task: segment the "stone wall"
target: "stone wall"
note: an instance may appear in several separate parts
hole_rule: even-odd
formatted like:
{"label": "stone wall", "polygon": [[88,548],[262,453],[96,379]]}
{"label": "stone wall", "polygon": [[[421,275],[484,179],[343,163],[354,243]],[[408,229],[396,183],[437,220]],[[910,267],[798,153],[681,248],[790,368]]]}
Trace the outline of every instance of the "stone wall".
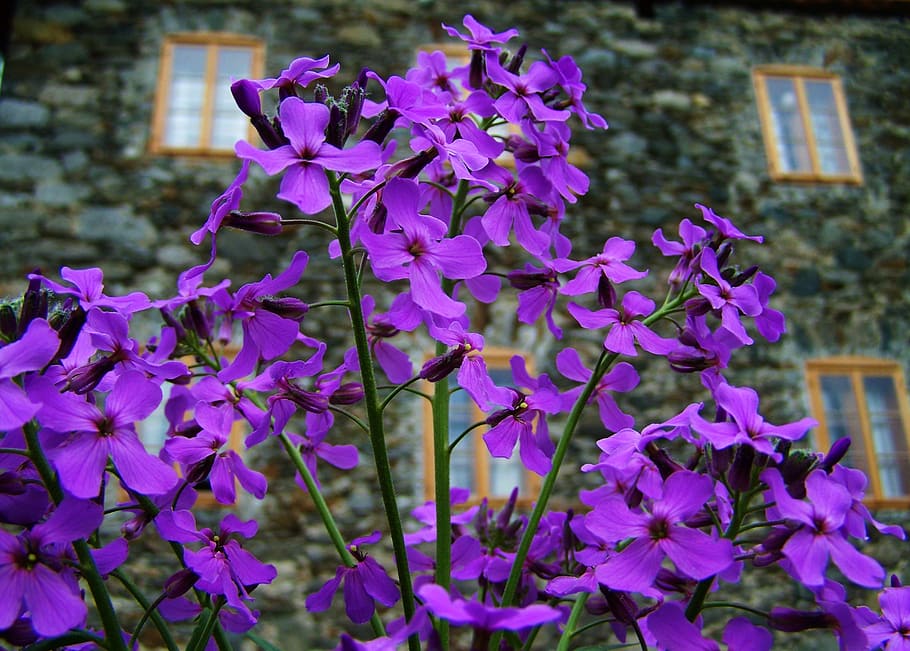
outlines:
{"label": "stone wall", "polygon": [[[694,202],[705,203],[749,232],[766,234],[768,246],[747,253],[780,281],[775,305],[789,316],[790,332],[779,345],[763,347],[741,361],[736,377],[761,389],[765,416],[778,423],[806,414],[803,363],[808,357],[850,353],[891,358],[910,366],[910,226],[910,105],[905,98],[910,82],[910,32],[904,19],[749,10],[671,3],[658,5],[654,20],[639,19],[628,2],[381,0],[170,0],[49,1],[19,5],[0,103],[0,295],[20,292],[24,274],[34,268],[102,266],[113,291],[140,289],[158,298],[172,290],[177,272],[207,257],[186,242],[237,169],[237,162],[149,155],[148,144],[160,45],[166,33],[211,29],[253,35],[266,41],[267,74],[277,74],[294,56],[326,54],[343,64],[339,85],[368,65],[384,76],[401,73],[412,63],[417,45],[442,40],[441,21],[458,26],[465,12],[501,30],[516,25],[530,46],[577,57],[589,86],[587,106],[605,116],[611,127],[606,133],[578,131],[574,140],[589,153],[590,194],[571,209],[567,229],[581,258],[599,251],[608,236],[619,235],[642,242],[636,264],[667,270],[646,244],[655,227],[671,228],[682,216],[697,217]],[[769,178],[750,73],[754,65],[780,63],[825,67],[843,79],[865,179],[861,186],[772,182]],[[283,649],[326,648],[336,639],[331,617],[315,621],[299,607],[303,597],[329,577],[334,561],[307,498],[293,492],[291,473],[273,459],[262,459],[273,488],[263,504],[245,503],[242,509],[268,523],[269,535],[256,542],[258,551],[281,569],[280,582],[261,589],[261,607],[271,613],[264,631],[284,634]],[[303,230],[267,240],[230,232],[219,239],[223,256],[211,277],[230,274],[237,285],[277,270],[299,246],[324,251],[324,235]],[[403,511],[423,501],[418,472],[420,408],[404,404],[392,436]],[[344,513],[351,537],[381,526],[377,492],[347,476],[325,476],[329,501]],[[666,419],[665,405],[685,405],[699,385],[658,369],[646,369],[646,389],[623,405],[644,419]],[[515,324],[513,305],[493,305],[484,333],[490,343],[515,346],[537,353],[539,371],[547,371],[548,350],[540,347],[533,329]],[[276,185],[260,173],[247,191],[245,205],[289,214],[289,207],[270,198]],[[591,420],[574,443],[569,467],[589,458],[599,425]],[[340,287],[325,283],[329,260],[320,257],[306,276],[329,296]],[[332,332],[332,314],[312,316],[323,332]]]}

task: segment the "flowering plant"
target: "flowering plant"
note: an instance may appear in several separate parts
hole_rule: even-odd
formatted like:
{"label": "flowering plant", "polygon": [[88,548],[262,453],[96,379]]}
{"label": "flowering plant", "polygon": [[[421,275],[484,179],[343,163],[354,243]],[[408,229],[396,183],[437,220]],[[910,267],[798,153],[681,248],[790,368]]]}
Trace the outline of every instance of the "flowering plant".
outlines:
{"label": "flowering plant", "polygon": [[[170,651],[180,648],[169,622],[188,618],[195,623],[185,649],[231,648],[227,631],[255,636],[254,588],[274,581],[277,572],[244,547],[259,525],[228,513],[217,526],[200,526],[192,510],[198,485],[209,482],[215,501],[234,505],[240,489],[257,500],[266,497],[268,479],[227,445],[235,421],[248,423],[247,448],[279,443],[321,518],[339,558],[336,570],[305,601],[309,611],[325,611],[340,588],[349,620],[372,625],[372,641],[341,635],[340,649],[452,648],[464,633],[473,649],[530,649],[544,630],[565,650],[587,635],[665,649],[717,649],[768,649],[776,632],[829,628],[846,649],[910,646],[909,593],[895,577],[880,595],[882,614],[849,604],[837,576],[864,588],[883,589],[886,571],[860,549],[870,527],[903,540],[903,530],[877,522],[862,503],[866,478],[840,463],[850,442],[842,438],[826,455],[793,448],[815,423],[809,418],[776,426],[763,418],[755,390],[729,384],[724,375],[734,352],[753,344],[752,332],[773,343],[785,332],[784,316],[769,305],[776,283],[758,268],[734,263],[734,247],[763,242],[701,204],[701,224],[682,219],[678,242],[658,229],[652,242],[674,265],[661,301],[627,287],[649,274],[632,264],[636,243],[612,236],[595,255],[577,260],[561,228],[569,206],[588,190],[588,177],[569,158],[570,118],[588,129],[605,129],[605,119],[585,108],[582,75],[572,58],[544,56],[526,66],[524,45],[511,54],[503,48],[518,32],[494,32],[466,15],[464,29],[444,28],[467,45],[469,64],[450,69],[442,52],[424,53],[404,78],[364,71],[335,98],[323,84],[341,70],[327,59],[298,58],[276,78],[235,81],[231,92],[258,132],[264,148],[239,141],[240,171],[191,240],[211,239],[211,259],[179,276],[176,297],[152,301],[144,295],[107,296],[100,270],[62,269],[60,283],[35,273],[23,298],[0,306],[0,428],[4,431],[0,483],[0,637],[30,648],[134,648],[145,626],[154,626]],[[216,260],[218,234],[225,226],[271,236],[293,227],[321,228],[332,236],[326,263],[344,279],[344,297],[306,301],[293,295],[317,251],[296,252],[284,270],[232,291],[227,281],[208,287],[203,279]],[[563,346],[552,359],[559,378],[531,373],[520,355],[512,359],[512,382],[498,383],[489,369],[470,306],[496,301],[514,305],[518,321],[551,333],[555,351],[573,320],[595,346],[594,352]],[[387,406],[416,394],[432,404],[434,501],[414,510],[415,526],[406,534],[389,459]],[[322,493],[317,473],[322,462],[347,471],[360,466],[356,446],[338,441],[336,415],[352,422],[368,438],[388,526],[385,532],[359,532],[348,544]],[[458,512],[469,491],[451,485],[450,464],[455,449],[486,426],[480,437],[492,457],[518,459],[542,480],[530,514],[517,514],[517,490],[497,513],[486,502]],[[614,397],[639,385],[638,355],[662,357],[676,373],[698,374],[710,400],[690,404],[663,422],[639,426]],[[597,478],[597,487],[578,493],[579,510],[553,511],[549,504],[582,413],[595,404],[604,428],[596,453],[580,470]],[[721,597],[744,573],[778,569],[814,596],[815,610],[759,609]],[[175,570],[150,599],[128,574],[131,544],[151,530],[172,545]],[[278,196],[305,216],[290,218],[240,208],[252,164],[281,179]],[[345,351],[334,351],[307,326],[309,312],[343,306],[352,341]],[[159,454],[145,451],[135,427],[162,403],[170,427]],[[449,431],[452,389],[462,390],[487,417],[460,433]],[[158,335],[141,346],[129,333],[133,315],[153,309],[165,317]],[[128,629],[111,596],[112,582],[121,582],[143,613]],[[391,573],[364,548],[389,537],[395,557]],[[435,341],[434,355],[415,371],[417,337]],[[705,624],[707,612],[733,613],[722,627]],[[265,114],[261,98],[278,95],[275,116]],[[219,344],[237,340],[234,358],[220,356]],[[104,488],[115,478],[122,488],[121,502]],[[116,535],[104,524],[129,513]]]}

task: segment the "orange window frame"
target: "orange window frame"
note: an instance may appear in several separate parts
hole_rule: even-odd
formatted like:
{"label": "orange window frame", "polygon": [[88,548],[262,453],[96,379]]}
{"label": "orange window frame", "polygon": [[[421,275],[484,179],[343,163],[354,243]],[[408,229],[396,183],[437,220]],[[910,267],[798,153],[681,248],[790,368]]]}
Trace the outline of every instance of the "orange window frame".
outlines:
{"label": "orange window frame", "polygon": [[[862,184],[863,179],[841,79],[836,75],[825,70],[804,66],[782,65],[770,65],[755,67],[752,72],[762,134],[767,157],[769,174],[773,181]],[[778,153],[778,143],[774,130],[771,103],[767,87],[768,79],[788,79],[793,82],[802,129],[805,135],[811,169],[807,171],[786,171]],[[822,171],[819,149],[812,126],[810,107],[804,83],[810,80],[821,80],[830,82],[837,114],[838,123],[849,170],[845,173],[827,173]]]}
{"label": "orange window frame", "polygon": [[[805,371],[811,410],[819,424],[815,431],[816,443],[821,450],[828,450],[833,442],[824,406],[821,382],[824,376],[848,377],[855,401],[860,432],[852,433],[852,438],[859,438],[863,450],[867,450],[868,468],[863,469],[868,475],[865,503],[874,508],[902,508],[910,505],[910,494],[899,496],[884,496],[882,481],[876,462],[877,454],[863,380],[870,377],[886,377],[892,380],[895,392],[898,413],[906,449],[910,450],[910,404],[903,372],[901,366],[893,360],[856,356],[841,356],[830,358],[807,360]],[[905,479],[910,481],[910,459],[906,459],[901,473],[905,473]]]}
{"label": "orange window frame", "polygon": [[[211,145],[211,130],[214,113],[218,53],[223,49],[245,49],[251,53],[251,78],[262,78],[264,68],[264,44],[260,39],[237,34],[221,32],[196,32],[167,35],[162,44],[152,121],[149,149],[155,154],[190,156],[234,156],[233,148],[216,148]],[[174,146],[165,143],[165,137],[173,74],[174,48],[187,45],[203,46],[206,50],[206,59],[204,84],[205,92],[202,105],[198,139],[196,146]],[[256,134],[251,124],[247,129],[247,140],[253,140]]]}
{"label": "orange window frame", "polygon": [[[476,504],[486,497],[490,506],[495,508],[504,505],[509,495],[490,495],[492,466],[491,457],[481,437],[490,427],[482,426],[472,430],[468,436],[473,442],[473,457],[475,472],[475,485],[470,487],[471,493],[468,504]],[[425,400],[424,409],[423,465],[424,471],[424,497],[428,500],[435,500],[435,481],[433,459],[433,415],[432,404]],[[488,370],[510,370],[510,360],[515,355],[526,355],[521,351],[509,348],[486,346],[482,352]],[[521,469],[524,487],[518,498],[518,504],[523,507],[530,506],[539,493],[541,478],[535,473],[521,465]],[[475,405],[473,400],[469,400],[471,411],[470,418],[471,424],[482,421],[488,416]],[[424,390],[432,395],[434,384],[427,382]],[[456,383],[454,375],[450,377],[450,385],[455,389]],[[529,359],[527,363],[529,373],[533,373],[533,365]],[[513,463],[519,464],[517,445]]]}

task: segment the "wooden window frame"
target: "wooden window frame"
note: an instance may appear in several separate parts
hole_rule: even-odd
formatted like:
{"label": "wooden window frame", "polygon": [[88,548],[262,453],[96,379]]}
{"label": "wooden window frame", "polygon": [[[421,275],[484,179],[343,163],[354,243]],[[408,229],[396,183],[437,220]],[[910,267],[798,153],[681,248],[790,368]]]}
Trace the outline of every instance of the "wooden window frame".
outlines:
{"label": "wooden window frame", "polygon": [[859,356],[839,356],[830,358],[807,360],[805,368],[806,380],[812,413],[819,424],[815,431],[816,442],[820,450],[828,450],[831,443],[821,389],[821,377],[826,376],[849,376],[858,412],[863,448],[869,452],[868,482],[865,503],[872,508],[904,508],[910,505],[910,494],[898,497],[884,497],[882,489],[882,484],[875,461],[876,450],[871,428],[863,379],[867,377],[890,377],[893,381],[905,442],[910,450],[910,406],[903,371],[899,363],[891,360]]}
{"label": "wooden window frame", "polygon": [[[758,109],[761,129],[768,163],[769,174],[772,180],[815,183],[830,183],[863,184],[863,179],[842,83],[839,76],[824,70],[806,66],[784,65],[767,65],[753,68],[752,74]],[[811,171],[784,171],[778,153],[772,117],[771,104],[767,88],[768,78],[781,78],[793,81],[797,97],[798,110],[801,120],[811,165]],[[804,85],[806,80],[828,80],[831,85],[849,170],[847,173],[832,174],[822,172],[818,149],[811,123],[810,111]]]}
{"label": "wooden window frame", "polygon": [[[481,437],[489,428],[484,426],[474,429],[469,436],[474,437],[475,486],[470,486],[471,494],[467,504],[472,505],[479,504],[485,496],[490,507],[499,508],[507,501],[508,496],[496,495],[490,496],[490,462],[491,456]],[[424,471],[424,497],[428,500],[435,500],[435,484],[433,452],[433,415],[432,406],[428,401],[424,401],[423,465]],[[486,346],[483,351],[483,357],[488,369],[510,369],[510,359],[516,355],[527,355],[522,351],[511,348]],[[522,466],[525,486],[523,494],[520,492],[517,504],[523,508],[529,507],[536,499],[540,489],[541,479],[537,474]],[[479,422],[487,417],[471,399],[472,422]],[[433,383],[425,382],[425,390],[432,395]],[[528,359],[527,364],[529,373],[533,373],[533,363]]]}
{"label": "wooden window frame", "polygon": [[[251,51],[251,78],[261,78],[264,73],[264,42],[258,38],[226,32],[193,32],[167,35],[162,43],[149,146],[152,154],[209,157],[234,157],[233,148],[214,148],[209,146],[216,86],[216,67],[218,51],[225,48],[243,48]],[[202,119],[199,131],[199,145],[190,147],[165,145],[165,134],[173,70],[174,47],[186,45],[206,46],[205,94],[202,110]],[[256,136],[255,128],[248,124],[247,139],[252,141]]]}

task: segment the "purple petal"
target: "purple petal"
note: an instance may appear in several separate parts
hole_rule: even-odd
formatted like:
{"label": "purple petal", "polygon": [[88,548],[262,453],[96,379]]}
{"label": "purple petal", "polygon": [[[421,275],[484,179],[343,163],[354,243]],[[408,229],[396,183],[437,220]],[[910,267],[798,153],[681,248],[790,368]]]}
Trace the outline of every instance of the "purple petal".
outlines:
{"label": "purple petal", "polygon": [[26,331],[19,340],[0,348],[0,380],[15,377],[21,373],[40,369],[52,359],[58,350],[60,343],[57,334],[49,324],[44,319],[35,319],[29,325]]}
{"label": "purple petal", "polygon": [[31,613],[33,627],[37,633],[49,637],[59,635],[83,623],[87,615],[87,608],[83,600],[61,576],[46,566],[39,564],[33,567],[24,586],[24,599]]}
{"label": "purple petal", "polygon": [[154,383],[146,379],[145,374],[138,371],[127,371],[118,378],[112,390],[105,401],[105,411],[109,419],[115,423],[118,427],[145,419],[157,408],[161,401],[162,395],[161,389]]}
{"label": "purple petal", "polygon": [[33,531],[44,543],[66,543],[79,539],[86,538],[100,525],[103,518],[103,514],[100,506],[93,502],[70,498],[65,498],[56,508],[47,521],[35,527]]}
{"label": "purple petal", "polygon": [[641,592],[651,587],[656,577],[664,555],[656,543],[648,538],[638,538],[616,555],[611,557],[602,565],[596,568],[596,576],[598,581],[614,589]]}
{"label": "purple petal", "polygon": [[110,448],[107,437],[100,437],[94,434],[83,434],[77,436],[64,446],[56,450],[52,460],[58,471],[61,482],[66,489],[76,497],[87,499],[97,497],[109,454]]}
{"label": "purple petal", "polygon": [[377,562],[369,556],[362,561],[357,569],[363,579],[364,588],[369,595],[385,606],[392,607],[400,598],[400,593],[395,583]]}
{"label": "purple petal", "polygon": [[374,602],[367,593],[363,584],[363,579],[357,570],[358,568],[345,572],[343,584],[343,591],[345,606],[345,611],[348,617],[354,623],[361,624],[369,621],[375,610]]}
{"label": "purple petal", "polygon": [[109,437],[111,453],[114,463],[124,482],[128,487],[149,495],[161,495],[168,492],[179,481],[174,469],[160,459],[149,454],[145,449],[135,433],[130,431],[125,431]]}
{"label": "purple petal", "polygon": [[658,544],[676,565],[677,569],[692,578],[699,580],[705,579],[720,572],[733,563],[733,550],[732,543],[726,539],[715,539],[701,531],[674,526],[669,537],[661,540]]}
{"label": "purple petal", "polygon": [[328,609],[331,605],[334,596],[341,582],[341,578],[345,568],[340,566],[336,572],[336,576],[324,584],[317,592],[310,595],[306,598],[305,603],[307,610],[314,612],[320,612]]}
{"label": "purple petal", "polygon": [[675,602],[666,602],[647,618],[647,627],[657,640],[660,647],[671,651],[718,651],[718,645],[714,641],[706,639],[702,636],[699,628],[687,619],[681,605]]}

